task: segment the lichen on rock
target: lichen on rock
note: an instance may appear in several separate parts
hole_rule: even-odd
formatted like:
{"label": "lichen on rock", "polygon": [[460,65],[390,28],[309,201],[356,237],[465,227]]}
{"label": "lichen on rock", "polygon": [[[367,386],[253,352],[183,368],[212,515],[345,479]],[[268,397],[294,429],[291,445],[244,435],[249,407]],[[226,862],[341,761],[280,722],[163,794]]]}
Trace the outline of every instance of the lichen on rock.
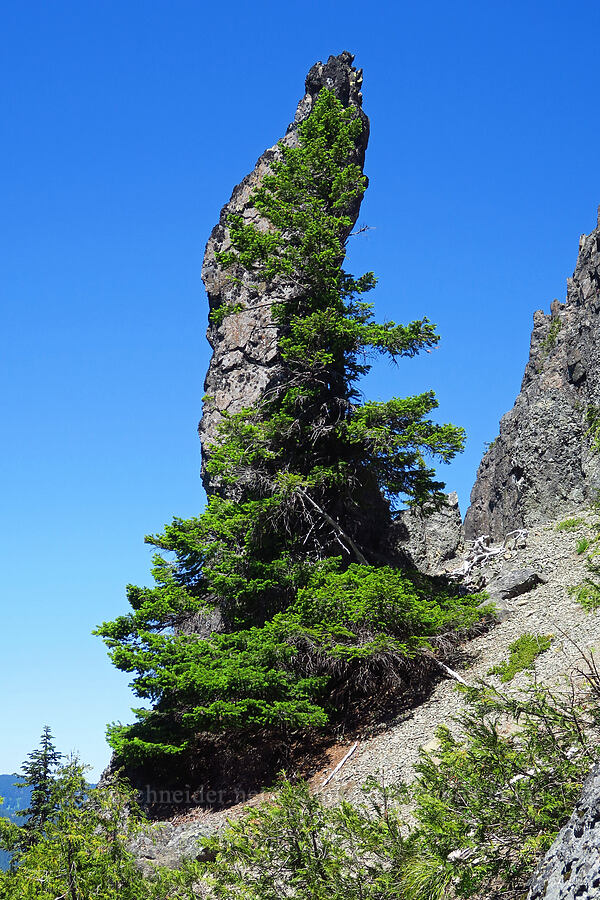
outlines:
{"label": "lichen on rock", "polygon": [[577,804],[569,821],[560,832],[552,846],[540,864],[533,878],[527,900],[591,900],[600,897],[600,766],[596,764],[585,784],[581,798]]}

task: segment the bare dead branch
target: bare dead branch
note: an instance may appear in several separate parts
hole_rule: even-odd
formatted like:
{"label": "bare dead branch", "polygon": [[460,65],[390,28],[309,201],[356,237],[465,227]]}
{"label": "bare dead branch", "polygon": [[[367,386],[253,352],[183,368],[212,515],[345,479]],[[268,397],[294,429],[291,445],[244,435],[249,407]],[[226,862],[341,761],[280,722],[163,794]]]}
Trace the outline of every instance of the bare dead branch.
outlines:
{"label": "bare dead branch", "polygon": [[500,545],[492,545],[490,535],[483,535],[473,541],[473,546],[469,549],[461,566],[449,574],[451,578],[462,578],[468,575],[476,565],[485,564],[490,560],[504,553],[512,544],[515,549],[519,546],[525,546],[528,533],[527,529],[518,529],[507,534]]}
{"label": "bare dead branch", "polygon": [[358,741],[356,741],[351,748],[345,755],[342,759],[335,767],[326,779],[321,783],[321,788],[325,787],[332,779],[342,767],[346,762],[354,753],[358,746]]}
{"label": "bare dead branch", "polygon": [[302,496],[319,512],[332,527],[338,536],[343,539],[346,545],[345,549],[351,549],[360,563],[364,565],[369,565],[367,560],[353,540],[344,530],[338,522],[317,504],[315,500],[308,494],[301,490]]}

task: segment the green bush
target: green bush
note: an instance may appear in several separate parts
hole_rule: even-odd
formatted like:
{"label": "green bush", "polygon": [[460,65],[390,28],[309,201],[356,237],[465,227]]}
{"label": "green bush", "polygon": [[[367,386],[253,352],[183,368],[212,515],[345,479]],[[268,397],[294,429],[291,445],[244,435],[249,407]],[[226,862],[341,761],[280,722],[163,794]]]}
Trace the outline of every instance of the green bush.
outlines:
{"label": "green bush", "polygon": [[362,802],[328,806],[302,782],[294,783],[283,776],[271,799],[250,807],[222,833],[204,841],[197,854],[208,861],[188,860],[175,869],[158,869],[144,877],[126,845],[146,825],[136,816],[134,797],[115,784],[88,792],[79,767],[66,767],[60,774],[56,808],[39,842],[22,856],[17,871],[0,876],[0,895],[8,900],[52,900],[63,896],[80,900],[192,900],[200,895],[205,900],[387,900],[443,900],[448,897],[494,900],[524,896],[534,867],[570,815],[590,767],[597,761],[599,715],[597,682],[591,679],[593,689],[578,705],[568,691],[555,695],[535,684],[512,698],[483,685],[465,690],[465,711],[450,728],[439,727],[437,749],[422,753],[415,782],[409,787],[369,778]]}
{"label": "green bush", "polygon": [[284,780],[273,800],[251,809],[225,833],[210,840],[203,848],[215,861],[188,863],[179,873],[161,873],[155,897],[188,898],[200,884],[207,900],[223,897],[242,900],[343,900],[442,900],[447,897],[480,898],[491,900],[524,896],[536,864],[571,813],[585,777],[597,757],[597,727],[600,717],[596,700],[587,697],[581,706],[535,685],[513,699],[485,686],[466,691],[466,711],[456,723],[461,735],[453,735],[446,726],[438,730],[439,748],[421,755],[416,782],[409,788],[368,779],[364,802],[328,808],[301,783],[296,785]]}
{"label": "green bush", "polygon": [[210,864],[188,863],[180,873],[161,872],[155,891],[157,899],[166,895],[175,898],[191,897],[194,886],[201,884],[207,898],[221,897],[230,900],[333,900],[394,900],[401,895],[401,868],[404,855],[403,822],[398,809],[384,796],[385,812],[372,806],[344,803],[330,809],[302,783],[295,785],[284,779],[274,799],[253,809],[223,835],[208,842],[203,849],[216,859]]}
{"label": "green bush", "polygon": [[[600,607],[600,564],[597,559],[600,551],[600,521],[597,517],[590,525],[592,533],[591,538],[582,538],[576,542],[576,552],[580,555],[586,554],[585,559],[585,565],[588,575],[579,583],[568,588],[568,593],[587,611],[594,611]],[[590,407],[587,412],[587,420],[594,425],[598,431],[600,420],[600,413],[594,408]],[[597,499],[592,505],[592,508],[597,514],[600,510],[600,504]]]}
{"label": "green bush", "polygon": [[[140,711],[137,725],[112,727],[109,740],[125,763],[138,764],[148,757],[186,751],[198,731],[318,728],[338,719],[344,710],[339,697],[380,691],[390,677],[397,680],[440,632],[467,630],[482,617],[480,595],[463,596],[426,578],[414,579],[389,567],[376,568],[354,564],[342,571],[340,559],[332,559],[317,569],[289,608],[261,626],[213,636],[205,641],[194,635],[153,635],[146,645],[126,652],[118,645],[120,665],[135,667],[137,695],[153,701],[153,711]],[[183,712],[172,726],[164,711],[179,708]]]}
{"label": "green bush", "polygon": [[553,695],[548,689],[534,686],[513,699],[488,688],[467,691],[468,711],[459,719],[463,734],[458,738],[444,725],[438,730],[439,748],[424,755],[417,768],[419,776],[412,790],[417,826],[406,843],[413,854],[409,868],[439,892],[406,893],[408,900],[422,900],[435,896],[446,896],[442,890],[451,876],[452,890],[457,897],[484,897],[488,900],[525,895],[530,877],[541,855],[547,850],[570,815],[581,790],[582,783],[597,757],[599,712],[596,698],[577,705],[569,695]]}

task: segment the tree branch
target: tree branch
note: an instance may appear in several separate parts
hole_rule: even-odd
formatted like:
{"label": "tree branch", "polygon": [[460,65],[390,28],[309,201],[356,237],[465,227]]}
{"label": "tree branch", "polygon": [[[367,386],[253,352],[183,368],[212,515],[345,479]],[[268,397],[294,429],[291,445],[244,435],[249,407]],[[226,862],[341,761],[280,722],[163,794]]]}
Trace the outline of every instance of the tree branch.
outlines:
{"label": "tree branch", "polygon": [[364,565],[369,565],[367,560],[351,537],[345,532],[338,522],[316,503],[313,498],[304,491],[301,491],[302,496],[317,510],[334,529],[338,535],[342,538],[347,545],[346,549],[351,549],[360,563]]}

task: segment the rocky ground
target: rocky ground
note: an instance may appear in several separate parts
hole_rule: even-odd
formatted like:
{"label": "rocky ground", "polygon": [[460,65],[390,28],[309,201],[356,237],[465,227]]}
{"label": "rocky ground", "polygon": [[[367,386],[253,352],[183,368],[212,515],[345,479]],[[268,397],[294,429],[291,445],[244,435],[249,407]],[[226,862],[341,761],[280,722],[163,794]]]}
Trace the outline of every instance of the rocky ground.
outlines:
{"label": "rocky ground", "polygon": [[[510,644],[526,632],[553,636],[552,646],[536,660],[535,675],[541,682],[561,687],[568,675],[575,675],[582,664],[581,651],[600,646],[600,613],[586,613],[576,601],[568,595],[567,588],[585,578],[584,557],[577,554],[575,549],[576,539],[590,534],[590,528],[583,524],[574,531],[556,531],[556,522],[529,531],[526,548],[509,552],[481,567],[490,586],[506,573],[516,570],[533,569],[546,581],[523,594],[502,602],[505,618],[485,634],[468,642],[465,648],[470,663],[459,674],[470,684],[482,679],[500,687],[499,676],[487,675],[491,668],[507,658]],[[355,753],[321,793],[330,803],[339,798],[358,799],[361,785],[369,775],[382,773],[387,783],[410,779],[421,747],[431,745],[440,722],[448,724],[459,714],[463,700],[454,681],[448,679],[440,683],[427,701],[385,728],[382,732],[360,743]],[[515,692],[527,684],[529,676],[522,671],[504,688]],[[592,517],[586,513],[585,520],[591,523]]]}
{"label": "rocky ground", "polygon": [[[532,529],[527,536],[526,546],[505,551],[477,567],[474,574],[483,576],[492,594],[499,596],[495,588],[508,582],[520,582],[515,572],[532,569],[543,581],[528,590],[526,586],[537,579],[522,577],[524,593],[499,601],[503,619],[486,633],[467,642],[465,649],[466,665],[458,673],[468,684],[483,679],[496,686],[500,684],[498,676],[487,674],[491,668],[507,659],[510,644],[526,632],[553,636],[551,647],[536,659],[535,676],[541,682],[561,688],[569,676],[575,677],[582,664],[582,653],[600,647],[600,613],[586,613],[566,589],[585,578],[585,555],[578,555],[575,548],[577,539],[593,536],[592,525],[597,516],[588,511],[573,510],[572,515],[584,520],[575,530],[556,530],[557,521]],[[426,702],[380,727],[380,731],[366,736],[356,735],[330,749],[328,765],[313,777],[312,786],[331,805],[341,799],[358,800],[361,796],[361,787],[371,774],[384,778],[386,783],[411,780],[420,749],[435,746],[435,730],[440,723],[450,724],[461,711],[462,697],[453,680],[449,678],[439,683]],[[184,856],[197,855],[197,840],[219,830],[227,820],[243,814],[246,803],[228,810],[214,813],[197,810],[158,826],[154,839],[141,838],[134,847],[138,856],[149,863],[173,865]],[[514,692],[527,684],[529,676],[522,671],[504,688]],[[358,747],[327,784],[322,784],[358,740]],[[458,567],[463,560],[457,558],[446,567]],[[255,804],[267,795],[262,795],[250,801]]]}

